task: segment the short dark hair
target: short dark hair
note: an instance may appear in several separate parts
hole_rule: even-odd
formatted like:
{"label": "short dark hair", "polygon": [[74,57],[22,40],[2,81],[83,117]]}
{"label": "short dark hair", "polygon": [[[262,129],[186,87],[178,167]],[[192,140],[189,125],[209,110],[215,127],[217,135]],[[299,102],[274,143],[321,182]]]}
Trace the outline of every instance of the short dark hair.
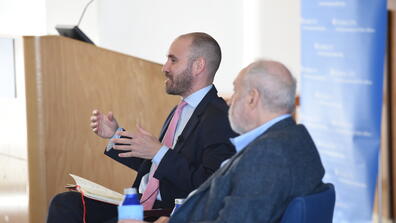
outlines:
{"label": "short dark hair", "polygon": [[207,63],[207,68],[209,75],[209,77],[213,79],[219,67],[221,60],[222,56],[221,49],[217,41],[213,37],[206,33],[200,32],[192,32],[194,33],[189,33],[179,36],[182,38],[187,37],[192,39],[190,57],[190,61],[199,57],[204,57]]}

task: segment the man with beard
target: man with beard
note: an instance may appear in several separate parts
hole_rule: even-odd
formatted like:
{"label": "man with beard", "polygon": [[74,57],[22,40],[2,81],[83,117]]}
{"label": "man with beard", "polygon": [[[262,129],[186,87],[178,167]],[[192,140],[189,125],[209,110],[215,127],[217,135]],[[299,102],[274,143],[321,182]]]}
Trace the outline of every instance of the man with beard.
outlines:
{"label": "man with beard", "polygon": [[[232,129],[242,135],[231,140],[237,151],[235,155],[185,200],[184,204],[178,209],[170,219],[163,217],[156,222],[177,222],[181,223],[192,222],[238,222],[250,223],[261,222],[266,223],[279,222],[281,217],[290,201],[296,197],[321,191],[324,186],[322,182],[324,171],[318,152],[306,128],[302,125],[296,124],[291,115],[294,109],[296,84],[294,79],[286,67],[278,62],[262,60],[253,63],[242,70],[234,82],[234,91],[229,112],[229,117]],[[130,221],[123,220],[118,223],[133,223],[141,221]]]}
{"label": "man with beard", "polygon": [[[209,176],[217,170],[222,162],[234,154],[235,150],[228,139],[237,135],[231,130],[227,115],[228,107],[223,99],[217,96],[217,90],[212,84],[221,60],[221,51],[217,42],[210,35],[203,33],[190,33],[178,37],[170,47],[167,60],[163,67],[163,72],[167,78],[165,83],[166,93],[181,96],[181,102],[170,114],[164,124],[159,139],[158,139],[138,125],[137,132],[124,131],[119,125],[111,112],[106,115],[94,109],[91,119],[91,128],[99,137],[111,139],[105,151],[106,155],[137,171],[137,176],[133,185],[142,194],[141,202],[146,211],[155,208],[173,208],[175,198],[183,198],[205,181]],[[73,192],[67,192],[56,195],[50,205],[47,222],[83,222],[83,211],[80,194]],[[117,214],[117,206],[86,199],[85,200],[87,222],[100,222],[113,221]]]}

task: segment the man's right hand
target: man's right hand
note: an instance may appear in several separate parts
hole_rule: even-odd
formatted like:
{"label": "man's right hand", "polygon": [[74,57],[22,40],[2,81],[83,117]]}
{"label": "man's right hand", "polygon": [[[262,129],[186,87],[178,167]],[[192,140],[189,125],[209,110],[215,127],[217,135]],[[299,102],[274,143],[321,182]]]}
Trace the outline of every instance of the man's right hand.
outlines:
{"label": "man's right hand", "polygon": [[99,136],[103,138],[111,138],[115,133],[118,128],[118,124],[116,120],[113,116],[113,112],[109,112],[107,115],[103,114],[96,109],[94,110],[93,110],[91,118],[90,117],[91,122],[90,126],[91,126],[93,132],[97,134]]}

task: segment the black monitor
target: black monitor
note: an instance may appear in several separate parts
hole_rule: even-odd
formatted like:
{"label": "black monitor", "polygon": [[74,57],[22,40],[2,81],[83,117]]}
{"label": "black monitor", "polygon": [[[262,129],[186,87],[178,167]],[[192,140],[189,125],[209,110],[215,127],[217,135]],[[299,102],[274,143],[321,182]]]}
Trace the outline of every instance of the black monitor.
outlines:
{"label": "black monitor", "polygon": [[78,26],[62,25],[58,25],[55,27],[59,34],[62,36],[68,37],[73,39],[78,40],[85,42],[90,43],[95,45],[81,30]]}

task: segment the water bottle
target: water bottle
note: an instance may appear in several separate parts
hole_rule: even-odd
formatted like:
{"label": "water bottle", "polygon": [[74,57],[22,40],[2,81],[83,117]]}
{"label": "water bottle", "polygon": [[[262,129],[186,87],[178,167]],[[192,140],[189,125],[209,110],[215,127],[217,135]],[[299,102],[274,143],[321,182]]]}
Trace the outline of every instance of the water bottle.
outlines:
{"label": "water bottle", "polygon": [[123,200],[119,206],[118,207],[118,218],[119,220],[124,219],[139,220],[143,220],[143,216],[144,210],[142,205],[140,204],[138,196],[135,188],[127,188],[125,189],[124,190],[124,196]]}
{"label": "water bottle", "polygon": [[184,200],[185,199],[175,199],[175,206],[173,210],[172,209],[171,217],[179,207],[183,204]]}

